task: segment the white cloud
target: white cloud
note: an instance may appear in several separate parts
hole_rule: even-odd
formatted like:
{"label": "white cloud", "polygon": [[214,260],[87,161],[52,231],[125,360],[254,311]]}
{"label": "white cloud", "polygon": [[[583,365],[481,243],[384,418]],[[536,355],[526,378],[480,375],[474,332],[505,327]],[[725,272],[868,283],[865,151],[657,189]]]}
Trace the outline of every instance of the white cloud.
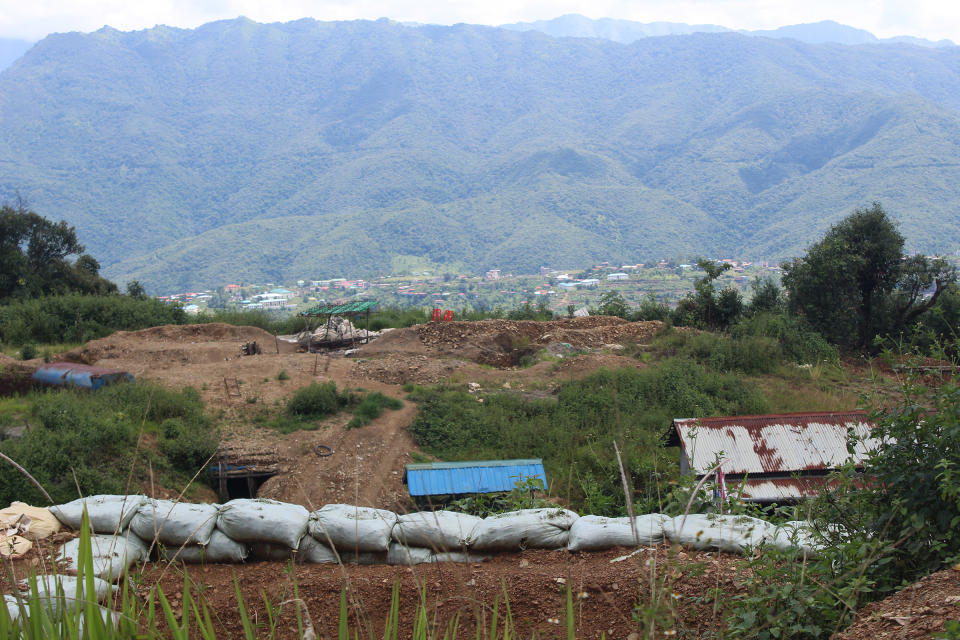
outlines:
{"label": "white cloud", "polygon": [[718,24],[732,28],[763,29],[785,25],[829,19],[873,32],[879,36],[914,35],[934,39],[949,38],[960,43],[960,2],[932,0],[777,0],[492,0],[448,0],[444,2],[425,2],[419,0],[210,0],[91,0],[0,0],[0,36],[37,39],[53,31],[92,31],[106,24],[122,30],[141,29],[160,24],[191,28],[213,20],[234,18],[241,14],[261,22],[287,21],[309,16],[321,20],[375,19],[385,16],[396,20],[449,24],[460,22],[491,24],[552,18],[565,13],[580,13],[593,18],[612,17],[646,22],[659,21]]}

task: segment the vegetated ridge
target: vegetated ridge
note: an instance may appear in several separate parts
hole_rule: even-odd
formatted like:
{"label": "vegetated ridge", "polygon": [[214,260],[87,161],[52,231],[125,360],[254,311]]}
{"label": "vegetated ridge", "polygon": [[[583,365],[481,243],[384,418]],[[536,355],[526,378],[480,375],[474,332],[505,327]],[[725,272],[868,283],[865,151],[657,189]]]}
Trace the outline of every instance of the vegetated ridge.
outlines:
{"label": "vegetated ridge", "polygon": [[541,265],[727,253],[774,259],[795,255],[830,224],[856,207],[879,199],[900,222],[915,251],[952,252],[960,236],[955,204],[960,175],[960,49],[906,46],[814,44],[726,33],[647,38],[626,45],[604,40],[552,38],[542,34],[468,25],[408,27],[387,20],[328,23],[305,20],[269,26],[238,18],[187,30],[162,27],[126,33],[115,30],[49,35],[0,77],[0,197],[24,196],[34,209],[76,225],[104,266],[104,275],[121,282],[136,278],[153,291],[196,288],[231,281],[283,281],[302,277],[384,273],[408,256],[424,256],[442,268],[479,271],[490,266],[531,273]]}

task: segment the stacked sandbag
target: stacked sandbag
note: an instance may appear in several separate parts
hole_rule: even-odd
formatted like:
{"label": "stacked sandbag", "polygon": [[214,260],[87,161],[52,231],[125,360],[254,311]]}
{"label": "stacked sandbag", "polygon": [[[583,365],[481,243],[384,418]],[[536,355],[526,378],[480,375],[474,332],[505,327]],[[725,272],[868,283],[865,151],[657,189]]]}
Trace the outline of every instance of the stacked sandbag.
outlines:
{"label": "stacked sandbag", "polygon": [[489,516],[476,525],[470,535],[468,542],[471,550],[484,551],[514,551],[532,548],[559,549],[567,546],[570,528],[577,519],[577,514],[569,510],[553,508],[528,509]]}
{"label": "stacked sandbag", "polygon": [[739,553],[762,546],[774,538],[776,527],[766,521],[746,516],[706,514],[691,514],[683,516],[677,516],[664,523],[664,535],[672,542],[700,550],[713,549],[731,553]]}
{"label": "stacked sandbag", "polygon": [[457,550],[466,548],[471,532],[483,520],[477,516],[449,511],[436,511],[432,512],[418,512],[400,515],[391,535],[395,541],[407,546],[428,548],[436,551]]}
{"label": "stacked sandbag", "polygon": [[634,517],[631,527],[631,519],[627,517],[614,518],[590,515],[579,517],[570,528],[567,549],[572,552],[583,551],[603,550],[619,546],[633,547],[638,546],[649,546],[660,544],[664,538],[664,522],[671,519],[667,516],[660,514],[649,514]]}
{"label": "stacked sandbag", "polygon": [[220,508],[215,528],[236,542],[251,544],[264,543],[283,545],[290,550],[297,550],[302,537],[306,534],[310,515],[305,507],[266,499],[237,499],[226,503]]}
{"label": "stacked sandbag", "polygon": [[197,546],[207,546],[217,523],[219,508],[216,504],[195,504],[153,499],[146,501],[138,510],[130,521],[130,529],[144,540],[158,543],[166,547]]}
{"label": "stacked sandbag", "polygon": [[[41,602],[45,605],[54,616],[64,613],[69,613],[85,603],[86,597],[86,587],[84,579],[73,576],[55,574],[36,576],[36,594]],[[93,578],[94,590],[98,602],[103,602],[113,593],[113,587],[107,582],[98,578]],[[32,597],[30,581],[25,579],[18,584],[23,599]],[[10,609],[8,600],[8,610]]]}
{"label": "stacked sandbag", "polygon": [[397,521],[397,516],[394,512],[378,509],[340,504],[329,504],[311,514],[308,530],[311,536],[323,544],[334,547],[339,551],[357,553],[365,552],[386,553],[390,543],[392,530]]}
{"label": "stacked sandbag", "polygon": [[64,525],[74,530],[80,529],[83,512],[87,510],[92,533],[112,534],[126,528],[131,520],[148,498],[141,495],[129,495],[125,496],[109,495],[97,495],[78,499],[66,504],[50,507],[50,511]]}
{"label": "stacked sandbag", "polygon": [[280,561],[284,562],[292,560],[297,563],[316,564],[338,563],[338,557],[335,551],[308,535],[304,535],[301,539],[299,546],[295,551],[289,549],[284,545],[280,545],[269,543],[257,543],[252,545],[252,554],[255,559],[263,561]]}
{"label": "stacked sandbag", "polygon": [[[131,566],[146,561],[149,556],[146,544],[134,532],[128,531],[122,534],[112,535],[95,534],[90,536],[93,574],[98,578],[108,582],[114,582],[123,577]],[[74,573],[79,571],[79,553],[80,539],[73,539],[63,545],[57,557],[58,562],[63,563],[65,569]]]}
{"label": "stacked sandbag", "polygon": [[249,555],[249,545],[235,541],[215,528],[206,545],[193,545],[181,547],[162,547],[159,554],[161,558],[169,562],[180,562],[188,564],[217,563],[227,563],[232,564],[245,562]]}

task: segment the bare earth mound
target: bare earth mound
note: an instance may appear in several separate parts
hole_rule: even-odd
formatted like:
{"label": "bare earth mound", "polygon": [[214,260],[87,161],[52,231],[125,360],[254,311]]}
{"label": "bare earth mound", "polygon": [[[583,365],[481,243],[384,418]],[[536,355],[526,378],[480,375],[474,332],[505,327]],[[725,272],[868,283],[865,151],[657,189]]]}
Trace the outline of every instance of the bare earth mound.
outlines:
{"label": "bare earth mound", "polygon": [[649,341],[662,325],[660,321],[644,322],[631,322],[615,317],[592,316],[544,322],[504,320],[486,320],[474,322],[429,323],[392,331],[373,343],[360,349],[359,353],[365,357],[374,357],[388,354],[403,353],[464,360],[500,367],[515,366],[520,356],[534,349],[558,343],[570,345],[574,349],[594,349],[607,345],[628,342],[641,343]]}
{"label": "bare earth mound", "polygon": [[858,612],[854,624],[838,636],[841,640],[927,639],[936,633],[943,633],[945,621],[950,620],[960,621],[960,565],[954,568],[938,572],[926,577],[884,600],[868,605]]}

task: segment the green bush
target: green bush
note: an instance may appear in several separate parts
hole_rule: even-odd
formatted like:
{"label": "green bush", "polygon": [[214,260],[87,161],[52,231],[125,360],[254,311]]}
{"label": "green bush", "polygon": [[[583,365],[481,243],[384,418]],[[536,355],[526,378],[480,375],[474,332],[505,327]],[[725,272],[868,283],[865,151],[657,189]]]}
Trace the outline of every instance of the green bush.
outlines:
{"label": "green bush", "polygon": [[403,407],[403,403],[401,400],[387,396],[379,392],[373,392],[365,395],[359,402],[354,409],[352,419],[347,423],[346,428],[349,429],[366,426],[381,415],[384,409],[397,410]]}
{"label": "green bush", "polygon": [[37,357],[36,347],[32,344],[29,343],[22,346],[20,354],[21,360],[31,360]]}
{"label": "green bush", "polygon": [[712,370],[720,372],[738,371],[749,374],[769,373],[785,362],[781,346],[774,338],[748,335],[731,339],[729,335],[705,332],[679,331],[672,330],[659,334],[653,341],[654,346],[691,359],[708,367]]}
{"label": "green bush", "polygon": [[[147,462],[171,484],[184,485],[218,444],[218,433],[194,390],[172,391],[147,383],[116,384],[94,392],[65,389],[33,392],[24,397],[30,407],[31,423],[22,438],[0,441],[1,451],[25,467],[47,490],[58,503],[76,498],[78,489],[85,495],[101,493],[124,493],[137,488],[126,486],[133,466],[136,477],[147,473],[141,465]],[[12,467],[2,464],[0,468],[0,502],[19,500],[40,503],[45,500],[34,487]],[[136,461],[134,455],[141,430],[157,437],[159,453],[143,445]]]}
{"label": "green bush", "polygon": [[780,343],[784,356],[789,360],[798,364],[814,364],[820,362],[839,363],[839,353],[836,347],[832,345],[821,335],[805,324],[802,319],[785,313],[760,312],[742,320],[731,328],[731,333],[734,337],[743,338],[751,336],[773,338]]}
{"label": "green bush", "polygon": [[328,416],[336,413],[348,406],[352,401],[352,395],[339,392],[334,381],[322,383],[313,383],[296,391],[287,404],[286,410],[288,415],[307,418]]}
{"label": "green bush", "polygon": [[12,345],[25,345],[31,343],[50,343],[79,342],[104,337],[118,330],[136,330],[166,324],[183,324],[186,320],[186,314],[180,307],[165,304],[155,299],[139,299],[121,295],[91,295],[71,294],[58,296],[41,297],[8,303],[0,306],[0,342]]}

